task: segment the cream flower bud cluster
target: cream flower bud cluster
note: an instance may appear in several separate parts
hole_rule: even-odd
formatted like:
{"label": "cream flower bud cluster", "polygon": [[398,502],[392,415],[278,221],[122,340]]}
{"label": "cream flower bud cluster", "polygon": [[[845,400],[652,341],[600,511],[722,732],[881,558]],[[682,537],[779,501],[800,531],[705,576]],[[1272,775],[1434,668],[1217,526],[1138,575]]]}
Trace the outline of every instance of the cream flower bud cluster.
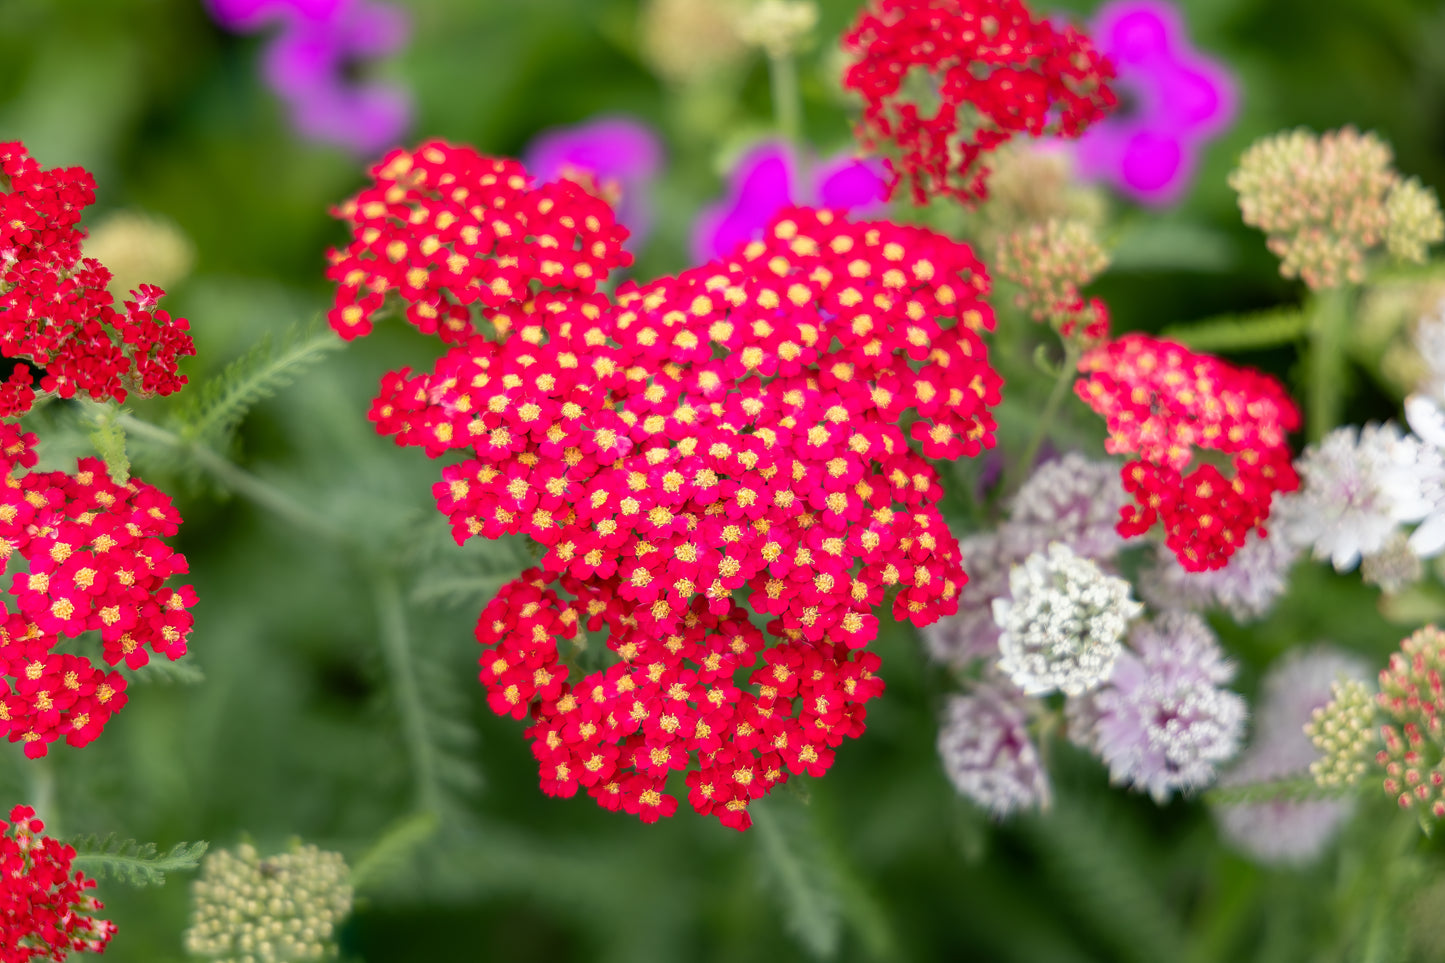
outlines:
{"label": "cream flower bud cluster", "polygon": [[1045,553],[1035,553],[1009,573],[1010,598],[993,600],[993,614],[1001,631],[999,667],[1027,694],[1036,695],[1058,690],[1075,697],[1096,687],[1109,677],[1121,649],[1121,641],[1130,621],[1142,612],[1142,606],[1131,598],[1128,581],[1104,574],[1094,562],[1078,556],[1065,544],[1053,543]]}
{"label": "cream flower bud cluster", "polygon": [[1331,687],[1332,700],[1325,706],[1315,710],[1305,730],[1322,755],[1310,765],[1310,773],[1318,784],[1325,787],[1347,786],[1356,784],[1370,768],[1372,752],[1377,746],[1375,700],[1371,687],[1358,679],[1336,681]]}
{"label": "cream flower bud cluster", "polygon": [[213,851],[203,862],[200,877],[194,882],[191,924],[184,938],[188,953],[223,963],[297,963],[336,959],[335,930],[351,911],[353,896],[347,865],[340,854],[321,851],[317,847],[296,842],[288,852],[264,858],[248,843],[231,850]]}
{"label": "cream flower bud cluster", "polygon": [[738,34],[745,44],[763,49],[770,58],[781,58],[796,52],[817,26],[819,15],[818,5],[808,0],[759,0],[739,17]]}

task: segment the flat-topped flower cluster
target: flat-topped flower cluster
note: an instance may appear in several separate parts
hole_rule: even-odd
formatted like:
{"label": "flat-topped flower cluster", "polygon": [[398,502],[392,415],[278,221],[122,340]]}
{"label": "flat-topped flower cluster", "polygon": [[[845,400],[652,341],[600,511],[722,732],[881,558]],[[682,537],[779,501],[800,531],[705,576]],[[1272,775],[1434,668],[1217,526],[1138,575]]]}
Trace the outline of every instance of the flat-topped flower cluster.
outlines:
{"label": "flat-topped flower cluster", "polygon": [[[664,789],[669,772],[686,769],[694,808],[745,829],[748,803],[795,772],[823,773],[843,737],[862,733],[865,701],[881,692],[877,657],[863,650],[879,631],[875,608],[890,598],[895,616],[921,625],[955,611],[964,576],[956,544],[935,507],[942,488],[927,458],[957,458],[990,448],[1001,386],[979,334],[992,326],[987,274],[968,247],[923,229],[849,220],[833,211],[791,207],[728,258],[605,297],[594,286],[628,258],[608,207],[570,182],[536,186],[512,163],[435,142],[381,161],[377,185],[342,207],[355,241],[332,258],[340,289],[331,322],[345,337],[359,334],[392,289],[399,291],[411,321],[455,344],[430,373],[392,372],[371,412],[380,431],[435,456],[458,449],[470,457],[446,468],[434,492],[458,539],[525,533],[546,549],[539,566],[506,587],[481,615],[482,677],[497,712],[530,718],[544,790],[566,796],[584,787],[603,805],[657,819],[677,806]],[[604,628],[615,665],[577,680],[558,646]]]}

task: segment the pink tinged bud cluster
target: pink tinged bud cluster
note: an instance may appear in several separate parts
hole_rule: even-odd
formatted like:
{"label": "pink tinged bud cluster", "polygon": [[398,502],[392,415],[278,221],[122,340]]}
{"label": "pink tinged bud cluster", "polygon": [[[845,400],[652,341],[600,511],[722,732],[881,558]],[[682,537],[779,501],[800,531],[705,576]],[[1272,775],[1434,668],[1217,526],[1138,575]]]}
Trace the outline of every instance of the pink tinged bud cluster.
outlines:
{"label": "pink tinged bud cluster", "polygon": [[1384,771],[1383,789],[1405,809],[1416,809],[1437,819],[1445,816],[1445,724],[1441,724],[1445,708],[1445,686],[1441,680],[1445,667],[1445,634],[1434,626],[1426,626],[1402,641],[1401,651],[1393,654],[1386,668],[1380,672],[1377,705],[1383,719],[1378,731],[1383,743],[1374,760]]}
{"label": "pink tinged bud cluster", "polygon": [[[1261,685],[1253,742],[1230,771],[1220,779],[1220,786],[1246,785],[1303,776],[1322,755],[1305,732],[1305,725],[1332,699],[1332,687],[1341,680],[1366,678],[1369,672],[1361,660],[1325,645],[1292,652],[1271,667]],[[1221,806],[1214,810],[1224,837],[1241,850],[1264,863],[1299,864],[1314,860],[1328,845],[1354,807],[1349,799],[1299,800],[1277,799]]]}
{"label": "pink tinged bud cluster", "polygon": [[[621,233],[584,192],[531,187],[523,172],[497,186],[508,162],[452,156],[431,144],[381,163],[379,192],[342,207],[343,216],[369,218],[369,203],[403,205],[359,226],[358,245],[334,259],[342,283],[332,324],[354,334],[393,286],[394,262],[365,253],[390,230],[388,245],[429,246],[439,200],[484,189],[477,222],[517,206],[526,225],[466,252],[457,268],[479,280],[448,284],[440,301],[419,284],[400,291],[409,306],[442,304],[453,323],[431,328],[456,345],[429,374],[390,373],[371,414],[380,431],[436,456],[460,449],[472,457],[446,468],[434,492],[458,539],[528,534],[546,549],[539,567],[503,589],[479,620],[483,680],[495,712],[529,717],[544,790],[562,796],[584,787],[603,805],[654,820],[677,808],[664,786],[670,771],[686,769],[693,808],[745,829],[748,803],[798,771],[822,775],[842,739],[863,732],[864,702],[881,692],[877,657],[861,650],[878,632],[874,608],[892,591],[894,615],[922,625],[954,610],[965,578],[954,540],[935,507],[942,488],[927,458],[957,458],[990,448],[1001,380],[989,365],[980,332],[992,326],[986,273],[967,247],[927,231],[879,222],[853,223],[826,210],[790,208],[730,257],[647,285],[625,284],[614,299],[590,292],[610,267],[623,263]],[[557,651],[583,629],[607,632],[613,667],[576,680]],[[479,302],[496,340],[472,334],[469,307]],[[549,199],[554,232],[532,214]],[[743,600],[767,621],[765,634],[754,627]],[[751,668],[746,693],[733,684],[734,673]]]}
{"label": "pink tinged bud cluster", "polygon": [[1424,262],[1427,246],[1445,238],[1445,226],[1435,194],[1413,180],[1403,180],[1393,167],[1390,147],[1372,133],[1362,134],[1350,126],[1320,135],[1301,129],[1260,139],[1245,152],[1228,182],[1238,193],[1244,222],[1266,232],[1269,250],[1281,259],[1281,274],[1288,278],[1300,278],[1314,290],[1365,281],[1365,256],[1384,241],[1396,259]]}
{"label": "pink tinged bud cluster", "polygon": [[1025,225],[1000,238],[994,263],[998,274],[1021,287],[1017,302],[1036,321],[1049,323],[1065,339],[1090,347],[1108,336],[1109,316],[1105,305],[1098,297],[1086,301],[1079,291],[1107,268],[1109,260],[1086,221],[1051,219],[1044,223]]}
{"label": "pink tinged bud cluster", "polygon": [[1114,781],[1147,791],[1161,804],[1173,794],[1206,785],[1240,747],[1247,711],[1242,697],[1222,687],[1235,675],[1212,632],[1198,616],[1188,613],[1168,613],[1135,628],[1129,635],[1129,648],[1120,654],[1110,680],[1101,688],[1067,704],[1071,738],[1103,758]]}
{"label": "pink tinged bud cluster", "polygon": [[81,245],[86,233],[78,226],[84,209],[95,201],[95,182],[84,168],[42,169],[20,143],[0,143],[0,173],[9,189],[0,190],[0,355],[20,361],[0,388],[0,417],[13,417],[28,412],[35,400],[36,371],[40,389],[68,398],[80,391],[96,400],[125,401],[130,391],[168,396],[187,382],[176,370],[180,358],[195,353],[187,322],[155,307],[164,291],[144,283],[118,311],[108,288],[112,275],[98,260],[82,257]]}
{"label": "pink tinged bud cluster", "polygon": [[163,584],[173,575],[187,573],[186,559],[161,540],[176,533],[181,519],[167,495],[135,478],[117,485],[99,459],[82,459],[75,473],[22,471],[35,464],[35,436],[21,433],[17,425],[0,425],[0,466],[5,472],[0,490],[0,558],[24,560],[27,571],[15,574],[9,589],[16,601],[13,609],[0,602],[0,730],[13,742],[23,742],[27,757],[43,756],[51,743],[63,737],[71,746],[84,746],[97,737],[112,715],[127,702],[125,681],[119,672],[99,668],[86,657],[58,651],[67,640],[98,630],[105,663],[137,669],[147,663],[152,652],[174,661],[186,653],[195,596],[190,586],[172,588]]}
{"label": "pink tinged bud cluster", "polygon": [[1001,818],[1019,810],[1048,808],[1052,796],[1048,776],[1028,728],[1030,706],[1037,702],[1021,695],[1016,688],[1005,680],[987,679],[967,694],[950,696],[946,706],[937,744],[945,771],[957,791]]}
{"label": "pink tinged bud cluster", "polygon": [[72,869],[75,849],[43,834],[44,824],[30,807],[18,806],[9,813],[9,822],[0,819],[0,963],[35,963],[40,960],[61,963],[72,953],[103,953],[115,932],[115,924],[92,916],[104,906],[87,892],[95,887],[95,881]]}

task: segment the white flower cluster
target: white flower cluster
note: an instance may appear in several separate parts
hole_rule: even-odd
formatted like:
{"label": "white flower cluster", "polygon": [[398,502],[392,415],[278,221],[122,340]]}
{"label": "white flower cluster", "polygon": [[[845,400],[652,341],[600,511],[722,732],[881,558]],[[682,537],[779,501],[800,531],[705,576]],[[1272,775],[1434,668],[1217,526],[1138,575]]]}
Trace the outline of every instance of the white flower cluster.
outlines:
{"label": "white flower cluster", "polygon": [[1066,704],[1070,735],[1076,742],[1099,755],[1109,767],[1112,779],[1148,792],[1161,804],[1173,793],[1209,783],[1219,766],[1233,757],[1239,747],[1248,710],[1242,697],[1221,687],[1235,674],[1210,630],[1197,615],[1174,611],[1136,628],[1129,636],[1130,649],[1122,653],[1107,686]]}
{"label": "white flower cluster", "polygon": [[[1409,433],[1391,424],[1339,428],[1305,451],[1296,465],[1302,480],[1301,491],[1281,499],[1281,522],[1290,539],[1319,559],[1328,559],[1342,572],[1363,563],[1366,579],[1394,592],[1419,575],[1413,560],[1432,558],[1445,550],[1445,304],[1441,309],[1422,320],[1416,331],[1416,344],[1427,371],[1418,388],[1404,403]],[[1406,537],[1405,526],[1417,525]]]}
{"label": "white flower cluster", "polygon": [[992,615],[993,600],[1009,596],[1009,570],[1057,541],[1083,557],[1103,561],[1114,558],[1124,543],[1114,528],[1127,497],[1120,481],[1118,463],[1092,460],[1073,452],[1039,465],[1011,502],[1009,519],[994,531],[972,534],[960,540],[960,552],[969,579],[960,592],[959,612],[921,630],[929,654],[938,662],[959,666],[996,657],[1000,629]]}
{"label": "white flower cluster", "polygon": [[1142,606],[1130,597],[1130,585],[1126,580],[1104,574],[1094,562],[1076,555],[1067,545],[1055,542],[1043,553],[1035,553],[1009,573],[1010,597],[993,600],[994,617],[1001,629],[999,666],[1023,692],[1034,696],[1056,690],[1078,696],[1107,680],[1121,651],[1121,641],[1130,621],[1142,611]]}

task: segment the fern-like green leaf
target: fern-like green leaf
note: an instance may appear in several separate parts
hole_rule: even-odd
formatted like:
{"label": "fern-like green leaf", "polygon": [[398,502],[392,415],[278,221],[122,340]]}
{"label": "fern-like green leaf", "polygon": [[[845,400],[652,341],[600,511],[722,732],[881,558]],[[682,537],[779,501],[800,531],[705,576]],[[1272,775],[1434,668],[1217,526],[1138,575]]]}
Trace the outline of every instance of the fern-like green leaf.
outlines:
{"label": "fern-like green leaf", "polygon": [[1348,787],[1321,787],[1309,774],[1261,782],[1217,787],[1203,794],[1206,801],[1214,805],[1232,805],[1279,801],[1284,802],[1300,802],[1312,800],[1339,798],[1354,794],[1354,790]]}
{"label": "fern-like green leaf", "polygon": [[407,815],[392,824],[370,848],[357,860],[351,873],[351,883],[357,891],[362,892],[378,885],[384,885],[387,880],[404,871],[407,863],[417,850],[437,833],[441,823],[435,813],[419,812]]}
{"label": "fern-like green leaf", "polygon": [[295,326],[278,342],[269,335],[265,336],[247,353],[227,366],[219,375],[207,382],[180,414],[178,432],[185,440],[223,449],[230,433],[256,404],[275,395],[279,390],[291,384],[302,374],[342,348],[345,343],[324,325]]}
{"label": "fern-like green leaf", "polygon": [[153,657],[146,665],[137,670],[130,670],[121,665],[120,670],[130,683],[190,686],[203,683],[206,677],[202,669],[191,660],[175,662],[159,657]]}
{"label": "fern-like green leaf", "polygon": [[78,853],[73,861],[73,867],[99,880],[108,878],[139,887],[165,884],[167,873],[195,870],[207,850],[209,844],[204,841],[178,843],[162,853],[154,843],[139,843],[132,839],[121,839],[117,834],[111,834],[102,839],[92,835],[69,841]]}
{"label": "fern-like green leaf", "polygon": [[752,805],[753,831],[758,839],[764,877],[777,894],[787,928],[815,959],[832,959],[838,951],[841,934],[840,896],[833,866],[827,856],[807,808],[796,800],[778,796]]}
{"label": "fern-like green leaf", "polygon": [[1195,350],[1206,351],[1257,350],[1295,343],[1306,335],[1309,320],[1304,313],[1296,309],[1288,308],[1245,314],[1220,316],[1199,321],[1171,326],[1162,331],[1162,336],[1178,341]]}
{"label": "fern-like green leaf", "polygon": [[130,463],[127,451],[127,437],[125,431],[118,422],[119,409],[113,406],[96,404],[87,409],[85,419],[92,427],[89,437],[92,445],[99,456],[106,464],[113,480],[120,485],[129,480]]}

